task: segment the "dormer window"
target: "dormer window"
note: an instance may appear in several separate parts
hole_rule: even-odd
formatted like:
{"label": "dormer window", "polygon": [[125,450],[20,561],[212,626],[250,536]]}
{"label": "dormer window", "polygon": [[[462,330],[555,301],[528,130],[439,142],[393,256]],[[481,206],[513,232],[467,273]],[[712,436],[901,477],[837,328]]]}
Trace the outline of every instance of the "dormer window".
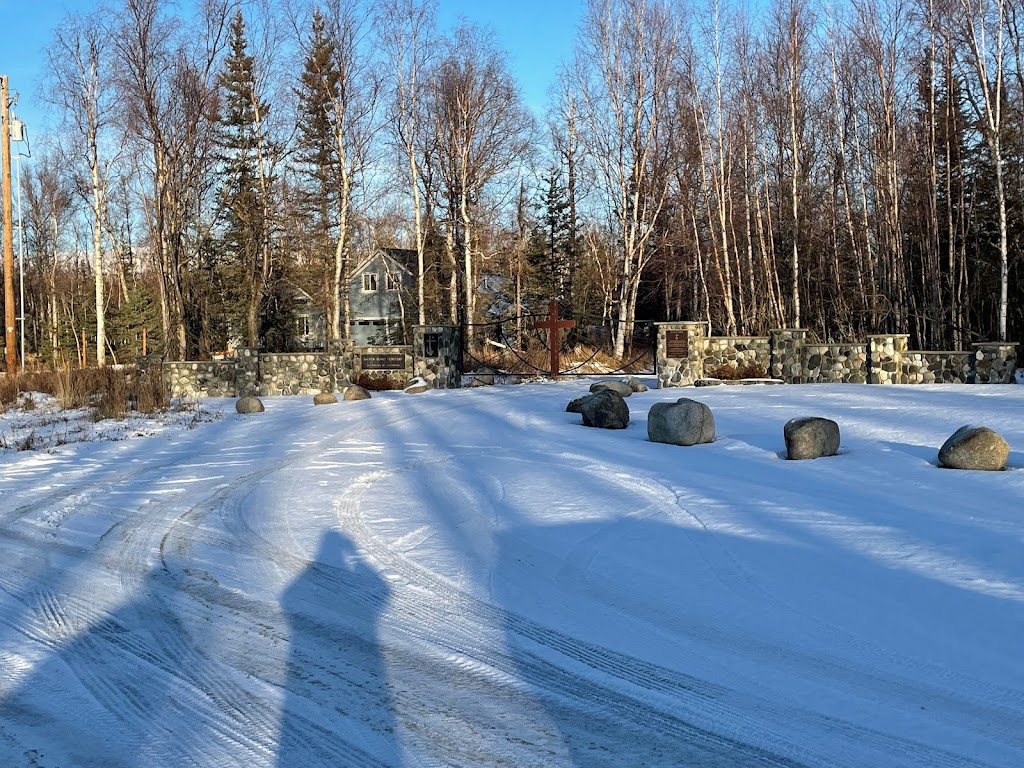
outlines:
{"label": "dormer window", "polygon": [[373,272],[371,273],[364,273],[362,277],[363,281],[363,292],[378,292],[378,277],[377,273]]}

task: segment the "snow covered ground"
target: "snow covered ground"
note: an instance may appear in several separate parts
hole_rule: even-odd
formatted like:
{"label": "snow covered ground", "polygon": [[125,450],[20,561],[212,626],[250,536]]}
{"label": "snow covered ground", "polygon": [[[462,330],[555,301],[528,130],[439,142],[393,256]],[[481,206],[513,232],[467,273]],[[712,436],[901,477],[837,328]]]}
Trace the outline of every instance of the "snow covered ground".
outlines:
{"label": "snow covered ground", "polygon": [[[924,766],[1020,768],[1024,756],[1024,387],[753,386],[651,391],[628,399],[633,421],[623,432],[587,429],[563,409],[589,382],[561,382],[408,395],[380,392],[372,400],[314,407],[309,397],[267,398],[265,414],[238,416],[231,400],[203,402],[223,418],[138,428],[150,436],[58,445],[47,451],[0,450],[0,766],[354,766],[630,766]],[[646,441],[649,405],[686,395],[707,403],[717,417],[718,441],[685,449]],[[937,469],[936,449],[959,425],[992,426],[1011,444],[1010,470],[998,474]],[[840,456],[803,462],[784,461],[782,425],[802,414],[837,419],[844,437]]]}

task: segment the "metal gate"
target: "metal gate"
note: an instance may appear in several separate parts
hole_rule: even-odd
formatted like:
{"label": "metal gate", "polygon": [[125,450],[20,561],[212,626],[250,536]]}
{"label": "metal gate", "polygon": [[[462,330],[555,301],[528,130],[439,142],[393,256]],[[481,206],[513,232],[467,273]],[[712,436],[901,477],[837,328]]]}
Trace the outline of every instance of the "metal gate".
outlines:
{"label": "metal gate", "polygon": [[[560,333],[558,349],[560,363],[557,375],[561,377],[630,374],[650,374],[654,372],[657,332],[653,321],[635,321],[622,358],[612,356],[615,321],[594,317],[574,318],[575,326]],[[502,372],[526,375],[550,375],[550,333],[548,329],[535,327],[549,318],[547,314],[531,313],[488,322],[468,325],[463,336],[463,371],[467,373],[487,367]]]}

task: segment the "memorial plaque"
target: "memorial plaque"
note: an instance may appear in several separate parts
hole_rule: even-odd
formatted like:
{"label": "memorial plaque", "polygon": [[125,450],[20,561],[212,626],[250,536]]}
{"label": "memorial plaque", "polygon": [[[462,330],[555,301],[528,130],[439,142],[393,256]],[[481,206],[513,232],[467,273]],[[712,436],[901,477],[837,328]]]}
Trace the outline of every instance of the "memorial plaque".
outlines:
{"label": "memorial plaque", "polygon": [[666,331],[666,357],[672,359],[688,359],[688,342],[689,334],[685,331]]}
{"label": "memorial plaque", "polygon": [[404,370],[406,366],[404,354],[362,354],[360,360],[361,370]]}

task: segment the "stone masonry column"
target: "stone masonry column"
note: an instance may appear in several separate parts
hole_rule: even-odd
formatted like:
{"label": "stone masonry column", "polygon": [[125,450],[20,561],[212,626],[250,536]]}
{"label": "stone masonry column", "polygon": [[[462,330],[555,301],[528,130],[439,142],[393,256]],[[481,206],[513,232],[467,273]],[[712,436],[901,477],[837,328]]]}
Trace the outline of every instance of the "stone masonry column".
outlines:
{"label": "stone masonry column", "polygon": [[770,346],[771,350],[769,374],[772,378],[781,379],[787,383],[804,383],[804,347],[808,331],[801,328],[783,328],[770,330]]}
{"label": "stone masonry column", "polygon": [[459,327],[452,325],[418,325],[413,327],[413,339],[414,375],[422,377],[433,389],[450,389],[457,388],[461,385],[462,372],[460,368],[461,336]]}
{"label": "stone masonry column", "polygon": [[868,336],[868,383],[877,384],[894,384],[907,383],[907,378],[903,370],[903,359],[908,350],[909,334],[881,334]]}
{"label": "stone masonry column", "polygon": [[260,367],[259,363],[260,349],[255,347],[240,347],[235,350],[235,372],[234,391],[235,397],[258,396],[260,388]]}
{"label": "stone masonry column", "polygon": [[686,386],[691,385],[704,375],[703,364],[707,336],[705,323],[698,321],[656,322],[658,333],[656,358],[659,388]]}
{"label": "stone masonry column", "polygon": [[1017,366],[1017,344],[1004,342],[981,342],[972,345],[975,351],[972,357],[973,369],[970,379],[971,383],[984,384],[1007,384],[1015,382],[1014,374]]}

